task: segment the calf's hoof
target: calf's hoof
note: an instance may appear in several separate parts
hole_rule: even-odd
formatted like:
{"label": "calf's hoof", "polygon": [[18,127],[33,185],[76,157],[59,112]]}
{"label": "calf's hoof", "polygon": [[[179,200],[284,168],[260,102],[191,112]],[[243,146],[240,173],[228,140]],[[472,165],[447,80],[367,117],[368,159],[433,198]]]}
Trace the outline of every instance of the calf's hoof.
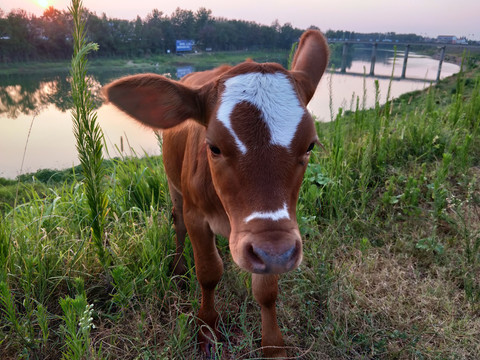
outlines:
{"label": "calf's hoof", "polygon": [[212,331],[209,327],[202,326],[198,334],[198,341],[200,348],[202,354],[205,359],[215,360],[215,346],[220,339],[220,335],[218,331],[214,330],[215,336]]}

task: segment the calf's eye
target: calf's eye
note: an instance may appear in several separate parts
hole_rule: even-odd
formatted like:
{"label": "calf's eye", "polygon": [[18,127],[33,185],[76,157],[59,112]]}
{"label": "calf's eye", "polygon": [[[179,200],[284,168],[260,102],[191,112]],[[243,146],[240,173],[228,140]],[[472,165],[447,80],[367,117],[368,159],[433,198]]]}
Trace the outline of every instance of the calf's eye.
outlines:
{"label": "calf's eye", "polygon": [[211,144],[208,145],[210,150],[213,155],[220,155],[221,153],[220,149],[217,147],[213,145],[209,145]]}
{"label": "calf's eye", "polygon": [[310,154],[310,153],[313,149],[315,145],[315,144],[313,141],[309,146],[306,153],[309,154]]}

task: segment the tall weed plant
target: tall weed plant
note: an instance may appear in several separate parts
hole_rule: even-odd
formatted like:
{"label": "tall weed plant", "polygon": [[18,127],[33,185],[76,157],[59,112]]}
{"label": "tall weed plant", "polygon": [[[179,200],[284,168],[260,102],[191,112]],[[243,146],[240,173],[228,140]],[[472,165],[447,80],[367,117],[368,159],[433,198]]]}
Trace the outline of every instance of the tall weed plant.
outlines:
{"label": "tall weed plant", "polygon": [[108,242],[104,235],[104,231],[108,205],[108,198],[105,191],[105,178],[106,172],[103,163],[103,147],[104,139],[102,131],[97,121],[97,115],[94,109],[94,103],[87,76],[87,53],[99,49],[96,44],[86,42],[85,22],[83,5],[81,0],[72,0],[72,4],[69,9],[73,17],[74,29],[73,35],[74,45],[74,52],[71,65],[73,107],[72,112],[72,117],[78,155],[82,168],[83,180],[90,210],[91,236],[96,247],[99,260],[104,267],[108,267],[111,262],[108,247]]}

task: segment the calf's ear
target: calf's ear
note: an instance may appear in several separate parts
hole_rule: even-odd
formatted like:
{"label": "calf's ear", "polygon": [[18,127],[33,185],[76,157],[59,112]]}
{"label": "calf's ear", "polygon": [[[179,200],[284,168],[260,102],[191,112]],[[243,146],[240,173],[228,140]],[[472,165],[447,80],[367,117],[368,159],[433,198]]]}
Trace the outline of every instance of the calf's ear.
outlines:
{"label": "calf's ear", "polygon": [[316,30],[307,30],[302,36],[292,63],[292,74],[297,84],[299,94],[305,105],[311,100],[328,63],[329,53],[329,48],[326,40],[322,34]]}
{"label": "calf's ear", "polygon": [[145,125],[158,129],[165,129],[173,127],[188,119],[193,119],[205,125],[208,119],[208,104],[212,101],[209,100],[212,83],[200,88],[191,88],[177,82],[156,74],[141,74],[121,78],[104,87],[103,94],[108,101],[127,114]]}

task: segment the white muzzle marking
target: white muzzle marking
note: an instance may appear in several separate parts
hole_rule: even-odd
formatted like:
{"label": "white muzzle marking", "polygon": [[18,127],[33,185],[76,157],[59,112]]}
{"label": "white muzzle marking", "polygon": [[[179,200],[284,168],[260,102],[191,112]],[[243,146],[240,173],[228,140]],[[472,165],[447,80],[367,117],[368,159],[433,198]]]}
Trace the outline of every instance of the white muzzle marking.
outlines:
{"label": "white muzzle marking", "polygon": [[247,223],[255,219],[269,219],[267,220],[277,221],[281,219],[290,219],[288,211],[287,205],[285,202],[283,208],[279,209],[275,211],[265,212],[254,212],[248,216],[244,219],[244,222]]}

